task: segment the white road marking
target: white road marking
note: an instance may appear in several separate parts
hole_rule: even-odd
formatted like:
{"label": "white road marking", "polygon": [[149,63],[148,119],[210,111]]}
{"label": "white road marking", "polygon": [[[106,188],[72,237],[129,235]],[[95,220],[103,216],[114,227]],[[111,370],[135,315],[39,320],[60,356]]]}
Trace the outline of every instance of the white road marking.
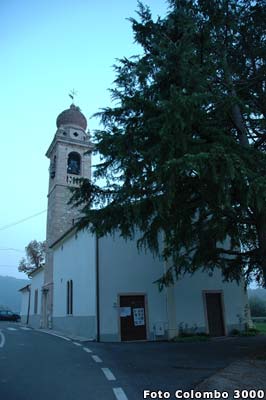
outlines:
{"label": "white road marking", "polygon": [[82,346],[80,343],[74,342],[72,343],[77,346]]}
{"label": "white road marking", "polygon": [[92,357],[94,361],[98,363],[102,363],[102,362],[101,358],[96,355],[92,355],[91,357]]}
{"label": "white road marking", "polygon": [[112,381],[116,380],[115,376],[113,374],[109,368],[101,368],[103,372],[107,379],[107,380]]}
{"label": "white road marking", "polygon": [[92,353],[92,352],[89,348],[83,347],[83,350],[87,352],[88,353]]}
{"label": "white road marking", "polygon": [[118,400],[128,400],[128,398],[125,393],[123,389],[120,387],[116,388],[113,388],[113,391],[115,395]]}
{"label": "white road marking", "polygon": [[8,327],[7,326],[7,330],[12,331],[16,331],[17,329],[16,328]]}
{"label": "white road marking", "polygon": [[24,327],[20,327],[21,330],[30,331],[31,329],[32,328]]}
{"label": "white road marking", "polygon": [[0,348],[3,348],[5,343],[5,337],[1,330],[0,331],[0,341],[1,339],[0,344]]}

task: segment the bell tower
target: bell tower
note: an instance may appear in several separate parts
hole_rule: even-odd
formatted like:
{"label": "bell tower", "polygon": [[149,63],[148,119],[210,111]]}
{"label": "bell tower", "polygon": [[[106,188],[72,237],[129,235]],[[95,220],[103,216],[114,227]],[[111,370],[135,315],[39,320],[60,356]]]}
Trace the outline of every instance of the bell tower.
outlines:
{"label": "bell tower", "polygon": [[43,291],[43,304],[42,327],[52,327],[53,301],[53,254],[50,246],[73,226],[80,215],[80,211],[76,208],[72,208],[68,203],[71,196],[70,188],[78,185],[78,178],[91,178],[91,158],[90,153],[92,146],[87,128],[87,120],[78,107],[73,104],[69,108],[58,115],[56,122],[57,130],[51,144],[48,149],[46,156],[50,159],[49,176],[48,199],[46,239],[47,245],[46,260]]}

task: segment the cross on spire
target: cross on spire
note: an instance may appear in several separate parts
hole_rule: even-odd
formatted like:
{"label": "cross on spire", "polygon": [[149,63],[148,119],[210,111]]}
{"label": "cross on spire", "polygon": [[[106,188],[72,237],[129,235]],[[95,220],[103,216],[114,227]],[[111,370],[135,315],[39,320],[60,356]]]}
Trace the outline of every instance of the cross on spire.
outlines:
{"label": "cross on spire", "polygon": [[77,94],[77,91],[74,89],[72,89],[69,94],[69,96],[72,100],[74,104],[74,99]]}

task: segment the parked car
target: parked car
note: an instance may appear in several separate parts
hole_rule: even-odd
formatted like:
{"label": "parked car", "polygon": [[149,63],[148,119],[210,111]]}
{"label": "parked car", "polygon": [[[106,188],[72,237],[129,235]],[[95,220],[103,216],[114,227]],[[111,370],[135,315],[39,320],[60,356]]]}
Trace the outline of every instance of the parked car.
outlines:
{"label": "parked car", "polygon": [[13,311],[5,310],[0,310],[0,320],[11,321],[20,321],[20,315],[12,312]]}

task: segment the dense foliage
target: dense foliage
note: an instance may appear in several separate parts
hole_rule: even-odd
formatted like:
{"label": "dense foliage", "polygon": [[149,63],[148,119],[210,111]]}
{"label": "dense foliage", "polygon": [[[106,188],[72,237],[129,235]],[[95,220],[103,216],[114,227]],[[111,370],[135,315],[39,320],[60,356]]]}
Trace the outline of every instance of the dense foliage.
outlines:
{"label": "dense foliage", "polygon": [[[266,156],[264,151],[266,142],[266,1],[206,0],[170,0],[167,17],[153,20],[149,9],[139,4],[139,20],[131,19],[136,42],[142,46],[142,53],[129,59],[124,58],[115,66],[116,74],[115,87],[111,91],[115,105],[98,112],[103,128],[94,134],[95,151],[100,153],[102,162],[97,166],[93,181],[82,180],[80,188],[75,191],[72,200],[75,205],[83,205],[84,217],[80,222],[80,228],[90,226],[99,236],[119,230],[123,237],[133,237],[136,232],[141,232],[139,246],[145,246],[164,257],[167,262],[168,270],[159,282],[161,286],[172,282],[185,272],[192,273],[199,268],[212,270],[218,266],[226,279],[239,279],[244,272],[247,280],[255,276],[258,282],[266,285]],[[105,187],[99,187],[94,182],[100,178],[105,179]]]}
{"label": "dense foliage", "polygon": [[25,272],[23,273],[29,274],[39,267],[44,266],[45,258],[46,243],[45,241],[39,242],[35,240],[33,240],[25,247],[26,257],[26,258],[23,257],[20,261],[18,269],[21,272]]}

